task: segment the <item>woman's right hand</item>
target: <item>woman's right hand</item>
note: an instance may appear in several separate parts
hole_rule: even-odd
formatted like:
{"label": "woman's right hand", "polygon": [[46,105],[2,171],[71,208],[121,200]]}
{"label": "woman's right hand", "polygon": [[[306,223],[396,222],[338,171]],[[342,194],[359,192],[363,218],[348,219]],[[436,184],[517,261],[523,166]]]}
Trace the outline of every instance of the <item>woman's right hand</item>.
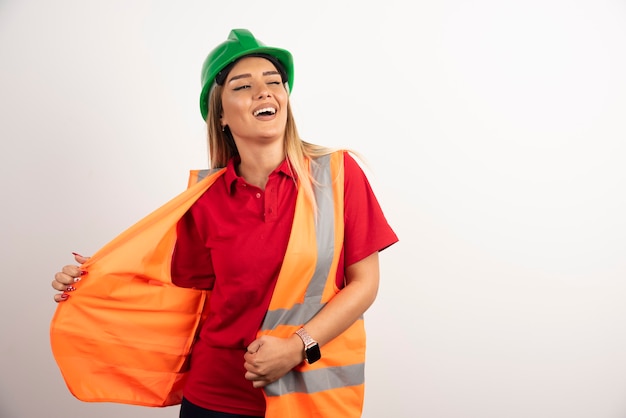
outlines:
{"label": "woman's right hand", "polygon": [[[83,273],[79,266],[75,265],[65,265],[61,271],[56,273],[52,282],[52,287],[56,290],[60,292],[54,295],[55,302],[61,302],[67,300],[71,291],[75,290],[73,284],[79,281]],[[73,252],[76,263],[82,264],[87,261],[88,258]]]}

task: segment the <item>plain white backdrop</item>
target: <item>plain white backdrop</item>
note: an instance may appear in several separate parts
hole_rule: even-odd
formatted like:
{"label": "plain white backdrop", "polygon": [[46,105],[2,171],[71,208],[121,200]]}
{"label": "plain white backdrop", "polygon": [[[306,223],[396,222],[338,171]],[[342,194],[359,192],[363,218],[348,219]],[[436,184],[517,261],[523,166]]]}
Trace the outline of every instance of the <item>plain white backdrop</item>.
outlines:
{"label": "plain white backdrop", "polygon": [[371,183],[401,242],[381,254],[382,282],[378,299],[366,315],[368,352],[365,418],[623,418],[626,414],[626,33],[626,2],[615,0],[493,0],[260,2],[246,1],[0,0],[0,181],[2,193],[0,339],[0,418],[178,417],[178,407],[159,409],[78,401],[68,392],[49,349],[48,326],[55,308],[49,283],[61,265],[72,263],[71,251],[91,254],[123,230],[183,190],[189,169],[206,167],[205,128],[198,109],[200,67],[207,53],[235,27],[248,28],[265,43],[291,50],[295,58],[295,79],[291,98],[301,136],[314,143],[354,148],[366,157]]}

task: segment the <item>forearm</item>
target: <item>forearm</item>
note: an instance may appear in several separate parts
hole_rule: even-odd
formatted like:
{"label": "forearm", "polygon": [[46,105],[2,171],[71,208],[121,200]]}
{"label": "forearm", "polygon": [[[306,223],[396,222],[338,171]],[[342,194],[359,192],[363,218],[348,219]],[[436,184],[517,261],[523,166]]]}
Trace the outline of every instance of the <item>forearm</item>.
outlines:
{"label": "forearm", "polygon": [[304,325],[308,333],[322,346],[338,336],[362,316],[375,300],[378,291],[379,275],[378,253],[377,252],[347,268],[346,273],[347,285],[335,295],[317,315]]}

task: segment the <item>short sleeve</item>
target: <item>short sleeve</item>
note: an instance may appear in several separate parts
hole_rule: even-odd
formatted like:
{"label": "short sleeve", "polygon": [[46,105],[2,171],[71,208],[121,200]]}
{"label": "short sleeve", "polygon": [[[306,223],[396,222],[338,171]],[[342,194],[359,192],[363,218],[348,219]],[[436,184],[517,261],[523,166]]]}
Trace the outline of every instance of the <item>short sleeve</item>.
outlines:
{"label": "short sleeve", "polygon": [[357,162],[349,153],[345,151],[344,156],[345,183],[344,202],[345,233],[344,240],[344,259],[345,267],[353,264],[376,252],[381,251],[398,241],[398,238],[388,222],[365,174]]}

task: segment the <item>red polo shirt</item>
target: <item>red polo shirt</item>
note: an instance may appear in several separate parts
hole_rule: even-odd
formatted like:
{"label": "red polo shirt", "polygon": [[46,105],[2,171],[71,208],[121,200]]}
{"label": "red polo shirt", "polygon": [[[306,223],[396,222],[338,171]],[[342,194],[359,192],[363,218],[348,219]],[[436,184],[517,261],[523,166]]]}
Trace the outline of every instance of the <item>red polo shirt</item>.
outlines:
{"label": "red polo shirt", "polygon": [[[178,236],[172,263],[172,280],[177,286],[213,289],[210,300],[209,315],[193,348],[189,377],[183,393],[190,402],[207,409],[237,414],[263,416],[265,411],[265,401],[261,390],[253,388],[252,383],[244,378],[243,356],[246,348],[255,338],[269,304],[287,246],[294,214],[297,191],[296,184],[286,161],[271,173],[264,191],[249,184],[235,173],[236,159],[227,164],[227,170],[190,209],[178,225]],[[337,283],[341,288],[344,278],[344,265],[350,265],[396,242],[398,238],[388,224],[363,171],[349,154],[345,152],[345,233],[343,253],[338,266]]]}

